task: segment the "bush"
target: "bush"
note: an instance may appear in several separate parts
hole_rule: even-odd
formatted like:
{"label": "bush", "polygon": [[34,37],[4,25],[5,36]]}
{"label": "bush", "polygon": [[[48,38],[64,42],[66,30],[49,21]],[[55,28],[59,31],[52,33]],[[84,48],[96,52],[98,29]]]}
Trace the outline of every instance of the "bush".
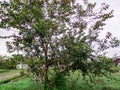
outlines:
{"label": "bush", "polygon": [[102,90],[118,90],[118,89],[112,86],[106,85],[108,86],[104,86],[103,85]]}
{"label": "bush", "polygon": [[25,71],[26,70],[22,69],[21,68],[20,73],[22,76],[25,75]]}

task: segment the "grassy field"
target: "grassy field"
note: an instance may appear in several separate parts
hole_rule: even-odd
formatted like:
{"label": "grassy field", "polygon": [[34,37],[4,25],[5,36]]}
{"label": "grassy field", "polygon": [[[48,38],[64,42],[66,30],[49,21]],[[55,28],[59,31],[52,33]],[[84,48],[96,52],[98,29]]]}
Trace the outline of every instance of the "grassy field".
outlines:
{"label": "grassy field", "polygon": [[21,75],[20,72],[19,74],[20,70],[6,70],[0,69],[0,84],[7,83],[14,79],[21,77]]}
{"label": "grassy field", "polygon": [[0,69],[0,76],[10,75],[11,74],[15,74],[20,72],[20,70],[4,70]]}
{"label": "grassy field", "polygon": [[[64,90],[120,90],[120,74],[119,72],[115,73],[114,72],[111,76],[105,77],[106,76],[99,77],[95,77],[93,81],[91,83],[89,78],[83,79],[83,78],[79,72],[77,71],[73,73],[71,71],[70,76],[67,77],[66,86],[66,88]],[[33,81],[32,82],[29,78],[25,78],[14,82],[10,82],[6,84],[1,84],[0,86],[0,90],[37,90]],[[63,90],[62,87],[60,90]],[[55,90],[57,90],[56,88]]]}
{"label": "grassy field", "polygon": [[37,90],[35,86],[34,82],[33,82],[29,79],[27,78],[25,78],[21,80],[16,82],[8,82],[10,83],[0,85],[0,90]]}

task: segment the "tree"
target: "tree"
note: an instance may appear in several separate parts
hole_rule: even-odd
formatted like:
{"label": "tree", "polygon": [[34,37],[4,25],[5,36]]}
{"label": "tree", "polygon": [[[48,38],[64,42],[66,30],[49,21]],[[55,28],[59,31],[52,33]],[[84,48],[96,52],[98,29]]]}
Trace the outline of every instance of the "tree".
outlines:
{"label": "tree", "polygon": [[0,55],[0,69],[6,69],[6,64],[5,66],[6,60],[10,57]]}
{"label": "tree", "polygon": [[15,64],[22,64],[24,61],[24,56],[21,54],[13,54],[11,58],[13,60],[17,63]]}
{"label": "tree", "polygon": [[[26,54],[31,60],[31,71],[33,74],[34,72],[37,77],[37,79],[39,79],[45,83],[45,90],[49,81],[48,75],[50,70],[49,71],[50,66],[56,73],[62,73],[67,72],[70,70],[75,70],[79,69],[84,73],[90,72],[87,65],[96,61],[97,61],[96,58],[99,53],[97,53],[105,50],[111,47],[115,47],[119,45],[119,40],[116,39],[118,38],[112,37],[112,36],[110,32],[108,32],[105,38],[106,39],[100,39],[99,36],[100,33],[103,29],[104,24],[105,26],[105,21],[110,18],[113,17],[113,11],[107,11],[110,5],[102,4],[100,9],[96,10],[96,3],[90,3],[86,0],[83,0],[83,2],[84,6],[81,5],[74,0],[16,0],[10,0],[10,2],[3,2],[1,3],[0,12],[0,16],[1,20],[0,24],[1,28],[13,29],[17,29],[19,31],[17,35],[8,36],[14,38],[13,42],[7,42],[7,45],[10,52],[17,50],[17,51],[21,50],[26,53]],[[36,57],[40,63],[37,63],[37,68],[36,66],[36,62],[35,64],[34,60]],[[60,67],[65,65],[64,69]],[[94,47],[96,48],[98,49],[94,49]],[[38,68],[38,66],[40,67],[42,68]]]}

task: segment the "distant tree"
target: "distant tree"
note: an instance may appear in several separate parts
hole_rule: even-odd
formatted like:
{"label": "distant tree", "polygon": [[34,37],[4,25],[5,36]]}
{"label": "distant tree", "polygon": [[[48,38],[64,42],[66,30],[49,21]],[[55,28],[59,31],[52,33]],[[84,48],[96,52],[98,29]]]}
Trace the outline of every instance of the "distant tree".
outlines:
{"label": "distant tree", "polygon": [[13,60],[17,63],[15,64],[19,64],[24,62],[24,56],[21,54],[13,54],[11,58]]}
{"label": "distant tree", "polygon": [[[45,84],[45,90],[50,79],[49,79],[48,75],[50,70],[49,69],[49,68],[53,69],[56,74],[66,73],[70,70],[80,70],[84,73],[90,72],[94,70],[94,66],[90,71],[88,64],[92,63],[96,64],[96,60],[97,61],[101,60],[97,58],[98,54],[103,51],[111,47],[115,47],[119,45],[119,40],[116,39],[118,38],[112,37],[112,36],[110,32],[108,32],[104,39],[100,39],[99,36],[100,33],[103,29],[104,24],[105,26],[105,21],[110,18],[113,17],[113,11],[108,11],[109,5],[103,4],[102,3],[100,8],[96,10],[96,3],[90,3],[86,0],[82,0],[84,5],[82,5],[74,0],[10,0],[10,2],[2,2],[0,8],[0,16],[1,20],[0,24],[1,28],[10,29],[16,29],[20,32],[16,35],[8,36],[13,38],[13,42],[7,42],[7,45],[10,52],[21,50],[26,53],[26,54],[31,60],[31,72],[35,75],[37,76],[37,80],[40,79],[42,83],[43,81]],[[40,63],[37,62],[37,67],[34,61],[36,57]],[[61,68],[62,64],[66,68]]]}
{"label": "distant tree", "polygon": [[6,59],[9,59],[7,58],[9,57],[5,56],[0,55],[0,69],[6,69],[5,65]]}

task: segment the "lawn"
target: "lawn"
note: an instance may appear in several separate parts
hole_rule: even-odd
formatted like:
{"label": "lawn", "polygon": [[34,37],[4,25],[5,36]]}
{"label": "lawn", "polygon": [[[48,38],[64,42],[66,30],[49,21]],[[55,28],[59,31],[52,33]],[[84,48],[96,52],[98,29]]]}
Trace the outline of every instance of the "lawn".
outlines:
{"label": "lawn", "polygon": [[20,72],[20,70],[6,70],[0,69],[0,76],[10,75],[11,74],[15,74]]}
{"label": "lawn", "polygon": [[0,85],[0,90],[37,90],[35,86],[34,82],[32,82],[29,78],[25,78],[16,82],[8,82],[10,83]]}

